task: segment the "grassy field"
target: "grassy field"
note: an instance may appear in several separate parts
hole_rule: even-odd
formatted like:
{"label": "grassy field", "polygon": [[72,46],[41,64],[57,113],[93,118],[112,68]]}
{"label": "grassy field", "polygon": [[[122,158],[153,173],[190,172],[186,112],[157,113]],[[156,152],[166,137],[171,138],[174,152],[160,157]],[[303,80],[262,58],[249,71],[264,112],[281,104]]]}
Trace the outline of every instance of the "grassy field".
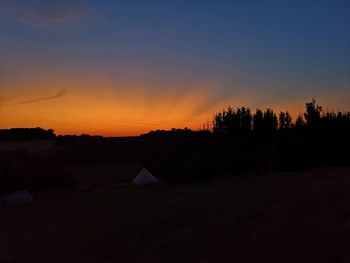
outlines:
{"label": "grassy field", "polygon": [[31,206],[0,209],[0,262],[130,262],[350,262],[350,168],[323,168],[300,173],[270,174],[258,176],[250,175],[218,178],[209,182],[183,185],[171,185],[164,183],[149,187],[136,187],[129,182],[141,167],[139,163],[127,163],[122,165],[100,166],[102,165],[71,166],[67,167],[77,179],[80,186],[78,190],[45,192],[35,195],[37,202]]}
{"label": "grassy field", "polygon": [[44,151],[55,146],[56,143],[55,140],[35,140],[31,141],[11,141],[7,142],[5,141],[0,143],[0,152],[3,151],[11,151],[15,150],[19,148],[24,148],[30,151],[31,152],[37,152]]}

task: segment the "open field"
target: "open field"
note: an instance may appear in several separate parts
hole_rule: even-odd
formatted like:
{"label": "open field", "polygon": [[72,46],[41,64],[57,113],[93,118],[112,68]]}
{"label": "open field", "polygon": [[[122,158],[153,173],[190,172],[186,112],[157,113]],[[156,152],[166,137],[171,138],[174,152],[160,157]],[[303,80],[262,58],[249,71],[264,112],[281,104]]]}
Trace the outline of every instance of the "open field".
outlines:
{"label": "open field", "polygon": [[24,148],[30,151],[31,152],[35,152],[44,151],[55,146],[56,143],[55,140],[34,140],[30,141],[10,141],[6,142],[6,141],[0,143],[0,152],[3,151],[11,151],[15,150],[19,148]]}
{"label": "open field", "polygon": [[136,187],[129,183],[141,165],[137,163],[128,163],[120,165],[100,165],[68,166],[79,183],[79,190],[43,192],[35,195],[37,202],[34,206],[0,209],[0,262],[183,262],[350,262],[350,168],[337,168],[327,167],[298,173],[268,174],[258,176],[250,175],[234,177],[223,177],[203,183],[195,183],[184,185],[171,185],[164,183],[149,187]]}

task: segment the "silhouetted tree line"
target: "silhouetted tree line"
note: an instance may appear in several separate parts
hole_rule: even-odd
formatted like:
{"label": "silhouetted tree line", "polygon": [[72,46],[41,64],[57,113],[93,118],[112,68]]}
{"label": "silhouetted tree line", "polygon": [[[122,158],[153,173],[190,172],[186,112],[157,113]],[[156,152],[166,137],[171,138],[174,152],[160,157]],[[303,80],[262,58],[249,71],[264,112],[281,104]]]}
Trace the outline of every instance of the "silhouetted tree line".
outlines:
{"label": "silhouetted tree line", "polygon": [[298,116],[294,122],[289,112],[285,111],[276,114],[273,109],[257,110],[253,112],[247,107],[234,108],[230,107],[214,115],[212,130],[198,132],[187,130],[153,131],[143,137],[146,141],[150,138],[155,143],[147,146],[150,150],[141,158],[147,168],[160,178],[164,177],[176,182],[185,182],[204,179],[219,175],[237,175],[249,172],[258,175],[271,170],[289,171],[302,170],[327,165],[350,165],[350,112],[324,112],[322,107],[313,100],[305,104],[305,114]]}
{"label": "silhouetted tree line", "polygon": [[192,136],[196,136],[201,134],[205,135],[206,134],[210,134],[210,131],[206,130],[194,131],[186,127],[183,129],[179,129],[173,128],[169,130],[153,130],[145,134],[140,135],[141,138],[156,138],[154,139],[162,138],[181,137]]}
{"label": "silhouetted tree line", "polygon": [[229,107],[214,115],[212,133],[223,142],[216,153],[212,157],[212,162],[220,165],[226,171],[233,174],[250,170],[263,171],[271,169],[292,170],[304,169],[324,165],[350,165],[350,150],[350,112],[336,112],[330,111],[324,112],[322,106],[317,105],[314,98],[305,104],[305,113],[298,116],[294,123],[288,111],[277,114],[271,109],[262,110],[257,109],[253,114],[249,108],[242,107],[235,109]]}
{"label": "silhouetted tree line", "polygon": [[38,127],[39,128],[18,128],[4,129],[0,129],[0,141],[23,140],[38,140],[55,139],[56,137],[54,130],[50,129],[46,130]]}
{"label": "silhouetted tree line", "polygon": [[279,130],[284,131],[294,129],[304,129],[316,131],[327,130],[348,129],[350,124],[350,112],[323,112],[322,106],[317,105],[315,99],[310,102],[306,103],[306,111],[303,116],[299,115],[294,123],[288,111],[284,112],[280,112],[278,116],[272,109],[268,108],[264,111],[257,109],[253,114],[249,108],[243,107],[235,109],[229,107],[214,115],[212,133],[219,135],[232,135],[245,133],[264,134],[273,133]]}
{"label": "silhouetted tree line", "polygon": [[[45,149],[40,158],[48,158],[42,163],[72,164],[76,165],[98,163],[137,163],[148,169],[158,178],[181,183],[196,180],[204,180],[214,176],[252,173],[258,175],[266,171],[274,170],[287,171],[299,170],[328,165],[350,165],[350,113],[326,111],[313,100],[305,104],[305,113],[293,120],[287,111],[277,114],[271,109],[252,111],[248,108],[244,107],[234,109],[230,107],[214,115],[212,130],[193,131],[188,128],[152,131],[139,137],[121,138],[105,138],[85,135],[77,136],[58,136],[56,140],[60,147]],[[12,175],[12,171],[19,162],[16,154],[12,155],[4,151],[2,159],[0,150],[0,173],[1,166],[5,166],[2,173]],[[52,130],[47,131],[40,129],[49,138],[53,138],[54,134]],[[15,138],[35,138],[34,136],[26,134]],[[33,132],[33,129],[22,129],[21,132],[28,131]],[[55,177],[52,182],[59,184]],[[5,165],[9,161],[13,166]],[[36,133],[36,138],[43,138]]]}

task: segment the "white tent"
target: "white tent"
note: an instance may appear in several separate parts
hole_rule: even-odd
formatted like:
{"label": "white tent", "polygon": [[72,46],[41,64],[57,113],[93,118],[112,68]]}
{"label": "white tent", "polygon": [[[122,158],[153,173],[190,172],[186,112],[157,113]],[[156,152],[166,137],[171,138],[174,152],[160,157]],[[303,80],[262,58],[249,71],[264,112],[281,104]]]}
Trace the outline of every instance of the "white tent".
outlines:
{"label": "white tent", "polygon": [[137,185],[147,185],[154,184],[160,181],[152,175],[147,169],[143,168],[139,173],[134,179],[132,182]]}
{"label": "white tent", "polygon": [[13,206],[30,204],[34,203],[34,200],[30,193],[27,191],[17,191],[6,195],[2,197],[2,202],[3,202],[8,205]]}

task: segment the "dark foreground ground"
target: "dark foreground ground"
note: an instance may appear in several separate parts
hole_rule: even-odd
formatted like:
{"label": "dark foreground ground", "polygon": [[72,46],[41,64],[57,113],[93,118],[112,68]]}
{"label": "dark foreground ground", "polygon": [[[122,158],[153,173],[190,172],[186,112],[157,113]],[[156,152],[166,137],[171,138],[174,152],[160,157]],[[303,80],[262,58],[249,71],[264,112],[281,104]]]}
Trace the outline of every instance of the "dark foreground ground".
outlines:
{"label": "dark foreground ground", "polygon": [[34,195],[37,201],[35,205],[23,207],[0,209],[0,262],[46,262],[236,262],[350,262],[350,168],[322,168],[299,173],[271,174],[256,176],[252,175],[218,178],[209,182],[178,185],[161,184],[149,187],[135,187],[128,182],[139,168],[139,163],[114,166],[90,166],[68,167],[78,180],[81,189],[49,192]]}

